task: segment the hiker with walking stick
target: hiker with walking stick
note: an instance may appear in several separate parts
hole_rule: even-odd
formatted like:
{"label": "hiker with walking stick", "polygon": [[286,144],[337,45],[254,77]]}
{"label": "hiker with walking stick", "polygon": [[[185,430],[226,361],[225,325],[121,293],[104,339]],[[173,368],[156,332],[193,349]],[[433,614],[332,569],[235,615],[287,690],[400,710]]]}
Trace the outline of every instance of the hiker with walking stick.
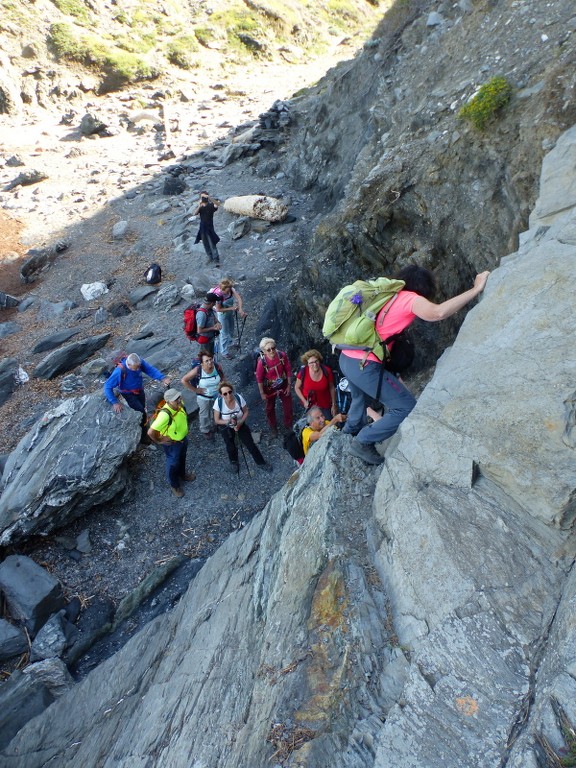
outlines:
{"label": "hiker with walking stick", "polygon": [[272,472],[272,467],[265,460],[260,451],[254,442],[251,431],[247,424],[249,410],[245,400],[241,394],[235,393],[233,385],[226,381],[222,381],[218,388],[219,395],[213,404],[214,420],[223,438],[226,448],[232,471],[237,474],[239,473],[238,447],[236,441],[236,435],[249,452],[259,468],[267,472]]}

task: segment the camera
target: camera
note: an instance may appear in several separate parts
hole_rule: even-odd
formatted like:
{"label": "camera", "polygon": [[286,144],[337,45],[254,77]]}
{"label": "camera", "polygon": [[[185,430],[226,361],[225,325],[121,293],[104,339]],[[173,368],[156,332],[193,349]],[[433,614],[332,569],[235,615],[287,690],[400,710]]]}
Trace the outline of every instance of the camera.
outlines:
{"label": "camera", "polygon": [[229,427],[233,428],[237,426],[238,420],[236,416],[232,416],[229,421],[228,424]]}

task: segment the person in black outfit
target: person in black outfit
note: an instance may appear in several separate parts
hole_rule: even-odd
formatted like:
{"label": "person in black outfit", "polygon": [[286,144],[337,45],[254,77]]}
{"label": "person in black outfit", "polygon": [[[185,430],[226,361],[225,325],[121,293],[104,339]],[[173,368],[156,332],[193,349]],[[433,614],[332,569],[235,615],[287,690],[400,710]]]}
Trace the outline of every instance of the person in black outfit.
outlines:
{"label": "person in black outfit", "polygon": [[268,472],[272,472],[272,467],[266,462],[259,449],[255,444],[249,427],[246,422],[249,414],[249,409],[242,395],[234,392],[234,387],[227,381],[222,381],[218,387],[219,395],[213,404],[214,420],[223,438],[233,473],[239,473],[238,448],[236,441],[236,434],[251,455],[259,469]]}
{"label": "person in black outfit", "polygon": [[217,201],[209,197],[209,193],[203,190],[200,194],[200,201],[194,213],[200,216],[200,226],[196,237],[195,244],[199,243],[201,239],[208,258],[207,264],[214,262],[216,267],[220,267],[220,258],[217,245],[220,240],[214,229],[213,218],[215,213],[218,209]]}

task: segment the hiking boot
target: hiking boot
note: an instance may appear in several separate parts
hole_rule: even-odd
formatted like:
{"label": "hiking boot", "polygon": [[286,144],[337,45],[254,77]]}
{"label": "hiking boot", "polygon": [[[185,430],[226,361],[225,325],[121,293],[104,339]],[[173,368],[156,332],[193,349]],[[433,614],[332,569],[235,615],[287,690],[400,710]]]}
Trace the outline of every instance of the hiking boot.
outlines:
{"label": "hiking boot", "polygon": [[238,461],[231,461],[230,464],[231,471],[236,474],[239,474],[240,469]]}
{"label": "hiking boot", "polygon": [[350,445],[349,452],[354,456],[372,465],[378,465],[383,463],[384,459],[376,450],[372,444],[367,444],[361,443],[355,438]]}
{"label": "hiking boot", "polygon": [[190,473],[185,473],[182,479],[187,482],[191,482],[195,480],[197,475],[193,472],[188,472]]}
{"label": "hiking boot", "polygon": [[184,492],[181,487],[175,488],[176,487],[171,487],[172,492],[176,497],[180,498],[184,496]]}
{"label": "hiking boot", "polygon": [[272,466],[268,463],[265,462],[264,464],[258,464],[257,467],[262,470],[269,473],[273,471],[273,470]]}
{"label": "hiking boot", "polygon": [[278,430],[276,427],[272,427],[271,430],[271,437],[274,439],[278,438]]}

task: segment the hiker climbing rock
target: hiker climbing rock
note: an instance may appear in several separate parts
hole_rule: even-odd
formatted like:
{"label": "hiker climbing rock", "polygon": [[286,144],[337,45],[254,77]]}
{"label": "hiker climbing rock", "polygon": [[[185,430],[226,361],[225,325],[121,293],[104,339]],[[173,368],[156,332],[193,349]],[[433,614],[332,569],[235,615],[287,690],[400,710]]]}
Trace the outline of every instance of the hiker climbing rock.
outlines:
{"label": "hiker climbing rock", "polygon": [[197,339],[200,345],[214,355],[214,344],[216,336],[220,331],[222,326],[217,320],[214,307],[219,297],[208,291],[202,304],[198,309],[196,313]]}
{"label": "hiker climbing rock", "polygon": [[241,394],[235,393],[233,385],[224,380],[218,387],[219,395],[213,404],[214,420],[220,429],[226,448],[232,471],[238,473],[240,468],[238,458],[238,447],[236,443],[236,435],[249,452],[258,467],[264,471],[271,472],[272,468],[265,460],[259,449],[254,442],[251,431],[247,423],[249,410],[245,400]]}
{"label": "hiker climbing rock", "polygon": [[285,429],[291,429],[293,418],[293,410],[291,394],[291,367],[286,352],[277,350],[275,339],[264,337],[259,343],[260,354],[256,367],[255,375],[261,397],[265,404],[266,416],[273,436],[277,437],[278,433],[275,406],[278,397],[282,404]]}
{"label": "hiker climbing rock", "polygon": [[212,199],[206,191],[200,192],[200,201],[193,215],[200,215],[200,225],[195,242],[196,244],[202,241],[207,257],[207,264],[209,265],[213,263],[215,267],[220,267],[220,258],[217,245],[220,240],[214,229],[213,218],[215,213],[218,209],[219,201]]}
{"label": "hiker climbing rock", "polygon": [[103,385],[104,393],[108,401],[112,404],[113,410],[117,413],[121,412],[123,406],[116,395],[115,390],[121,395],[129,407],[144,414],[146,413],[146,402],[142,375],[145,374],[154,380],[161,381],[163,385],[168,386],[170,379],[135,353],[131,353],[119,361],[114,370]]}
{"label": "hiker climbing rock", "polygon": [[326,419],[330,419],[338,413],[333,371],[329,367],[323,364],[323,357],[318,350],[310,349],[301,356],[302,366],[298,372],[295,384],[295,393],[305,408],[316,406],[320,407]]}
{"label": "hiker climbing rock", "polygon": [[229,350],[232,345],[233,338],[238,315],[244,320],[248,314],[244,311],[242,298],[233,286],[233,282],[228,278],[224,278],[218,285],[211,289],[211,292],[218,297],[215,307],[217,318],[221,325],[221,330],[219,338],[220,356],[226,359],[232,359]]}
{"label": "hiker climbing rock", "polygon": [[207,439],[213,439],[215,430],[212,406],[218,394],[218,386],[224,378],[224,372],[220,365],[215,363],[213,354],[202,348],[199,354],[199,359],[196,365],[181,379],[181,383],[188,389],[195,393],[197,397],[200,433]]}
{"label": "hiker climbing rock", "polygon": [[183,405],[181,392],[171,387],[164,394],[165,404],[159,410],[148,431],[148,435],[152,441],[164,448],[167,478],[173,494],[178,497],[182,497],[184,493],[181,485],[182,481],[192,481],[196,479],[195,473],[186,471],[186,460],[188,440],[188,420],[186,411]]}
{"label": "hiker climbing rock", "polygon": [[318,406],[312,406],[309,410],[306,416],[307,425],[302,431],[301,439],[303,450],[305,457],[312,444],[317,441],[331,428],[337,424],[345,423],[347,417],[340,413],[335,415],[332,419],[328,420],[325,417],[322,409]]}
{"label": "hiker climbing rock", "polygon": [[[373,445],[392,436],[417,403],[415,399],[398,377],[386,369],[380,358],[372,350],[343,348],[339,363],[343,375],[347,378],[352,397],[347,424],[342,431],[355,435],[349,451],[355,456],[371,464],[379,464],[384,461]],[[377,314],[375,326],[378,337],[384,341],[406,329],[417,317],[428,322],[435,322],[448,318],[461,309],[484,290],[490,272],[486,271],[477,275],[472,288],[437,305],[430,300],[435,292],[434,275],[427,269],[414,265],[409,265],[398,272],[394,279],[404,281],[404,286],[387,302]],[[371,424],[367,424],[364,398],[365,394],[387,407],[384,416]]]}

